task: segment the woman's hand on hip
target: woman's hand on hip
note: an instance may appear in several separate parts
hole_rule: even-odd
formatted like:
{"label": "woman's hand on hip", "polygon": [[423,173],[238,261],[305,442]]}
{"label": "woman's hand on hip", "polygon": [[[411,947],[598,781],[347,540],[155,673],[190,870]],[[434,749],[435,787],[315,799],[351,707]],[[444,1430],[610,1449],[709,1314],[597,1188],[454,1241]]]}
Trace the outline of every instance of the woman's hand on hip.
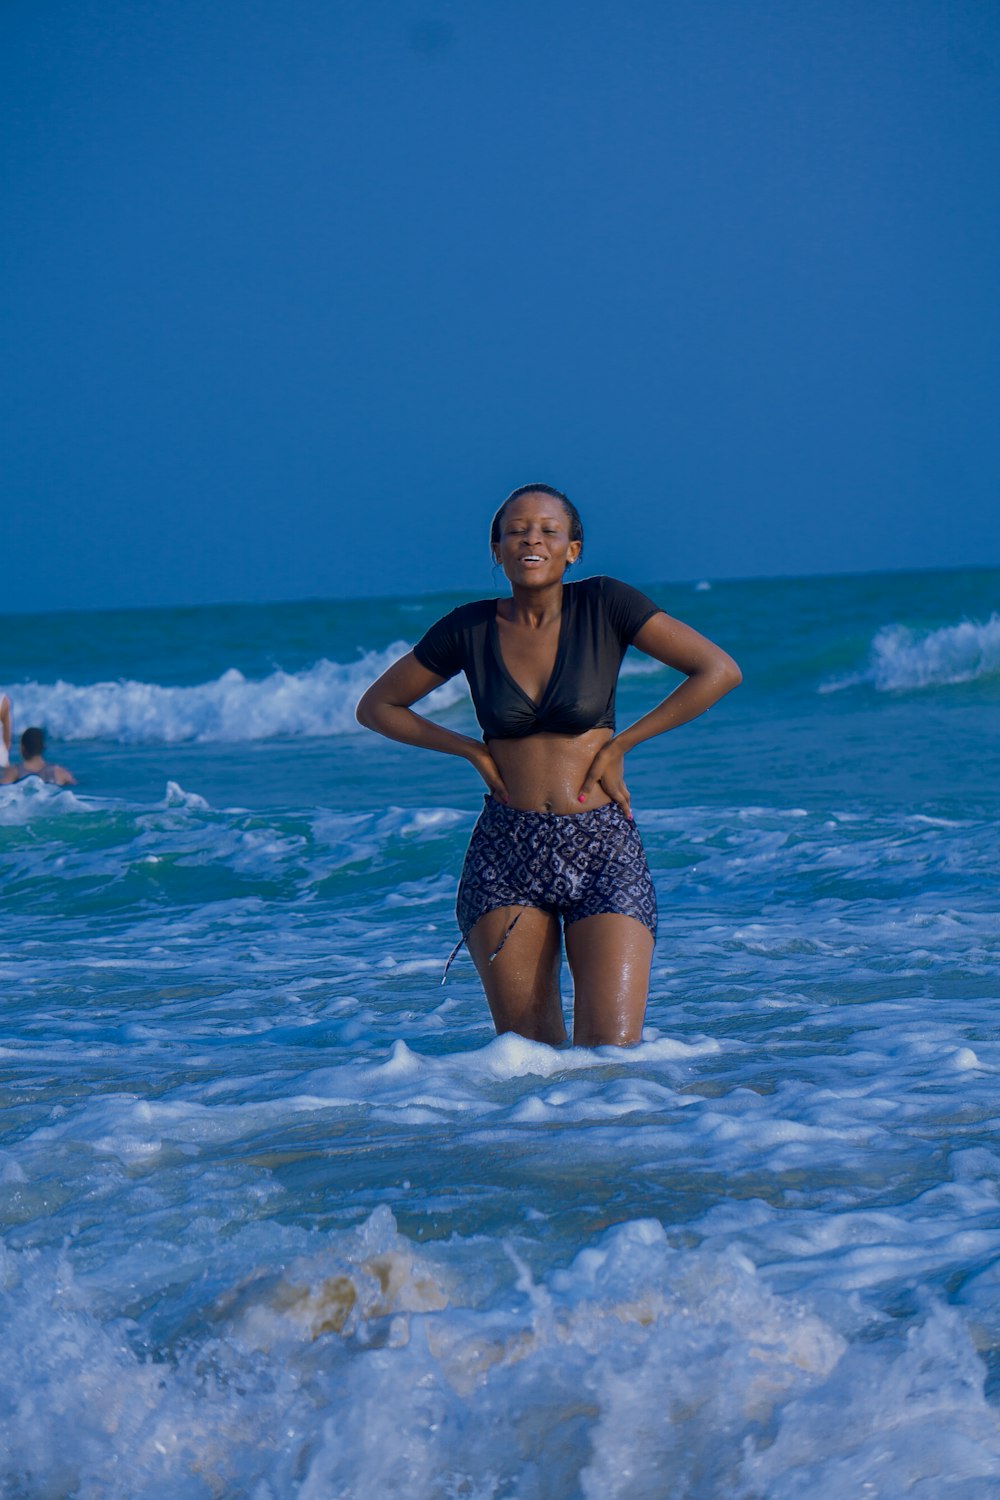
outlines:
{"label": "woman's hand on hip", "polygon": [[476,751],[469,756],[470,761],[482,778],[492,795],[503,804],[509,803],[509,797],[505,784],[493,758],[486,746],[482,745],[476,747]]}
{"label": "woman's hand on hip", "polygon": [[606,794],[627,817],[631,817],[630,796],[624,780],[624,752],[614,741],[610,741],[599,750],[592,763],[578,795],[578,800],[582,805],[588,802],[596,786],[600,785]]}

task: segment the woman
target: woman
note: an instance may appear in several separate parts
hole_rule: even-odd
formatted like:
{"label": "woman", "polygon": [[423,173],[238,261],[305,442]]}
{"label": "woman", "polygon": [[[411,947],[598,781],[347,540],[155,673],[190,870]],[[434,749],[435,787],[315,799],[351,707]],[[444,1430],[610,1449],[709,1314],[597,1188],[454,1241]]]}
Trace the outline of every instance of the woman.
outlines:
{"label": "woman", "polygon": [[11,741],[11,711],[9,697],[4,693],[0,692],[0,769],[6,768],[9,764],[9,753]]}
{"label": "woman", "polygon": [[[511,597],[464,605],[442,618],[368,689],[356,709],[360,723],[390,738],[469,760],[489,789],[463,868],[457,911],[461,931],[482,981],[497,1032],[512,1031],[556,1046],[566,1040],[559,989],[561,915],[574,990],[574,1045],[632,1045],[641,1038],[656,923],[655,897],[624,780],[623,757],[635,745],[697,717],[742,680],[739,669],[726,653],[625,584],[599,577],[564,584],[564,573],[582,557],[583,531],[578,511],[562,493],[542,483],[513,490],[492,518],[491,553],[511,584]],[[629,643],[687,677],[666,699],[626,730],[615,733],[614,698],[621,662]],[[479,742],[417,715],[411,706],[460,670],[465,671],[484,738]]]}

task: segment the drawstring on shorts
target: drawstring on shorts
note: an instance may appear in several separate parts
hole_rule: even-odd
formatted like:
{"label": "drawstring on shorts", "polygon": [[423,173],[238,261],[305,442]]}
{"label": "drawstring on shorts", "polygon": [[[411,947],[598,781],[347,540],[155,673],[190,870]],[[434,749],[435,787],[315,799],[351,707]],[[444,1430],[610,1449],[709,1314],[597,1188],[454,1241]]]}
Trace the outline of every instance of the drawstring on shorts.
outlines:
{"label": "drawstring on shorts", "polygon": [[[490,955],[487,962],[491,964],[500,952],[521,916],[527,908],[521,907],[515,916],[507,926],[499,943]],[[440,984],[444,985],[451,965],[466,939],[461,937],[453,949],[446,963]]]}
{"label": "drawstring on shorts", "polygon": [[489,957],[488,962],[492,963],[503,947],[514,927],[517,923],[526,908],[522,907],[506,928],[500,942]]}

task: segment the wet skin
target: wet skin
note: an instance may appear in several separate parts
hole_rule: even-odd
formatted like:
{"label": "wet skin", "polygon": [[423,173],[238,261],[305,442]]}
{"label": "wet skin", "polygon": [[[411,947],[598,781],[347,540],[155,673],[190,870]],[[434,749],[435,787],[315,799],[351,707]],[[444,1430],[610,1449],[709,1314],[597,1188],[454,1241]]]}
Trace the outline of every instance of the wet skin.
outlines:
{"label": "wet skin", "polygon": [[[505,790],[508,805],[520,809],[551,813],[574,814],[584,810],[579,798],[583,784],[598,751],[614,737],[610,728],[601,728],[576,736],[542,733],[515,740],[490,740],[486,746]],[[585,802],[587,809],[594,809],[612,800],[599,783]]]}
{"label": "wet skin", "polygon": [[[626,730],[595,729],[578,736],[543,734],[484,742],[453,732],[414,713],[411,706],[443,681],[408,653],[377,680],[358,703],[357,717],[362,724],[396,740],[468,759],[497,800],[523,810],[570,815],[614,802],[631,817],[623,760],[628,748],[696,717],[740,681],[739,670],[726,652],[661,611],[643,625],[633,644],[656,659],[684,673],[687,679],[664,701]],[[507,506],[494,556],[511,584],[511,597],[497,601],[497,634],[504,667],[531,700],[540,703],[555,663],[562,613],[562,574],[580,555],[580,543],[569,538],[569,516],[558,498],[532,491]],[[566,1039],[559,986],[561,950],[559,918],[539,908],[503,907],[484,914],[467,939],[497,1029],[557,1045]],[[639,920],[617,914],[598,914],[566,926],[565,951],[574,987],[574,1045],[634,1045],[641,1037],[653,947],[652,935]],[[491,963],[490,958],[517,913],[518,924]]]}

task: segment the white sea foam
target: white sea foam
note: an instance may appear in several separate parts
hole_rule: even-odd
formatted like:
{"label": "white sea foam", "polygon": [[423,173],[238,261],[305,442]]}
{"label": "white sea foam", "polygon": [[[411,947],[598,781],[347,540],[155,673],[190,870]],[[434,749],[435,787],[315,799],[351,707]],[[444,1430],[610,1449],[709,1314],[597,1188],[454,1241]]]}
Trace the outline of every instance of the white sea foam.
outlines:
{"label": "white sea foam", "polygon": [[[44,724],[52,737],[65,741],[93,740],[134,745],[250,741],[278,737],[332,736],[356,732],[355,708],[360,695],[375,678],[408,649],[406,642],[396,642],[380,652],[370,651],[349,664],[322,659],[309,668],[292,674],[278,669],[260,680],[249,679],[232,667],[215,680],[191,686],[166,686],[149,682],[123,680],[84,685],[61,681],[50,684],[27,682],[16,689],[20,722]],[[464,680],[458,678],[442,685],[424,701],[431,711],[441,711],[465,696]]]}
{"label": "white sea foam", "polygon": [[881,628],[872,640],[868,665],[861,671],[831,679],[820,685],[820,692],[827,693],[869,683],[878,691],[904,691],[969,682],[1000,674],[1000,615],[994,612],[986,622],[965,621],[925,632],[894,624]]}
{"label": "white sea foam", "polygon": [[68,789],[42,782],[38,776],[29,776],[20,781],[0,788],[0,826],[13,826],[28,822],[39,816],[58,815],[81,810],[84,803]]}
{"label": "white sea foam", "polygon": [[629,652],[622,663],[621,676],[628,678],[655,675],[665,670],[661,663],[650,658],[634,652]]}
{"label": "white sea foam", "polygon": [[[9,1336],[9,1357],[0,1378],[0,1476],[15,1494],[108,1496],[112,1500],[169,1494],[348,1496],[403,1494],[422,1500],[516,1494],[526,1500],[577,1493],[589,1500],[781,1496],[935,1493],[971,1499],[990,1494],[1000,1456],[996,1420],[983,1395],[984,1370],[959,1313],[933,1302],[906,1335],[851,1344],[830,1318],[797,1297],[775,1291],[736,1246],[720,1252],[675,1247],[656,1219],[633,1219],[589,1240],[569,1262],[544,1271],[533,1243],[520,1234],[496,1248],[459,1236],[428,1246],[407,1239],[384,1204],[356,1228],[313,1235],[274,1223],[246,1224],[221,1237],[209,1216],[192,1225],[182,1253],[164,1257],[155,1238],[121,1247],[121,1256],[97,1272],[81,1273],[66,1251],[0,1251],[0,1307]],[[168,1359],[148,1359],[135,1320],[120,1313],[123,1286],[149,1306],[176,1297],[183,1286],[200,1326],[187,1319]]]}

